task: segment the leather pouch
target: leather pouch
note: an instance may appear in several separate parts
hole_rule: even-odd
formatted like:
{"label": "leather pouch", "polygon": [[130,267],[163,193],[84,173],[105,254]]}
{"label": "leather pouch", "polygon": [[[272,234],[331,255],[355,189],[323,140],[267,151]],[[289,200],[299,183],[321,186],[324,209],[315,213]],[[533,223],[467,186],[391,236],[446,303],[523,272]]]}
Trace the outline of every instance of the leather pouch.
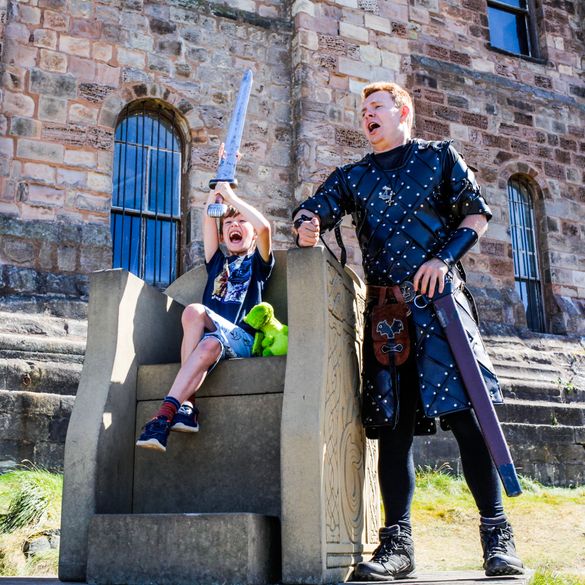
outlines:
{"label": "leather pouch", "polygon": [[376,360],[382,365],[388,366],[392,363],[398,367],[405,362],[410,352],[410,338],[407,319],[409,311],[406,303],[389,303],[373,306],[371,318],[371,333]]}

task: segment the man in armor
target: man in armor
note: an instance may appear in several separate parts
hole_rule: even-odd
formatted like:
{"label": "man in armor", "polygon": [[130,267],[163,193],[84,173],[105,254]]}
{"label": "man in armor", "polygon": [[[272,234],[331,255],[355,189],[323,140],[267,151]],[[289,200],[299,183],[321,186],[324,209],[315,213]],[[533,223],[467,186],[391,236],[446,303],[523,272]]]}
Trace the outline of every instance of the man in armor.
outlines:
{"label": "man in armor", "polygon": [[487,576],[523,574],[524,568],[515,551],[512,529],[504,513],[499,479],[450,348],[432,304],[433,295],[442,293],[447,282],[453,287],[457,309],[493,403],[503,401],[499,384],[479,333],[474,302],[464,284],[465,275],[460,260],[486,230],[491,212],[471,171],[449,141],[433,142],[410,138],[414,114],[411,96],[401,86],[377,81],[362,90],[362,129],[373,151],[358,162],[337,168],[310,198],[303,202],[292,214],[299,247],[317,246],[321,231],[334,228],[346,214],[351,214],[361,250],[367,289],[363,359],[363,387],[362,418],[368,437],[379,439],[378,471],[386,523],[380,530],[380,544],[370,561],[357,564],[353,579],[373,581],[398,579],[413,575],[415,568],[410,512],[416,479],[412,452],[413,434],[431,434],[436,431],[435,418],[439,417],[443,428],[451,429],[459,445],[464,475],[480,513],[480,534],[484,555],[484,568]]}

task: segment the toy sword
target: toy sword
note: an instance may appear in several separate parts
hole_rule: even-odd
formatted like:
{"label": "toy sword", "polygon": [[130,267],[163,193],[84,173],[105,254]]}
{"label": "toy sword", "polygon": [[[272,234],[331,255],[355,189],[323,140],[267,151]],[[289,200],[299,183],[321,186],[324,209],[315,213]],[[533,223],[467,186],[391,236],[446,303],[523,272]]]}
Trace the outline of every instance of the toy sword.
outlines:
{"label": "toy sword", "polygon": [[461,322],[452,292],[452,284],[445,282],[445,289],[441,295],[433,298],[435,310],[453,354],[488,449],[493,460],[507,495],[516,496],[522,492],[512,458],[500,425],[488,390],[466,332]]}
{"label": "toy sword", "polygon": [[[216,171],[216,177],[209,182],[210,189],[214,189],[218,182],[228,182],[233,187],[237,187],[237,181],[235,177],[237,158],[243,132],[247,108],[253,79],[252,71],[248,69],[243,76],[233,113],[230,122],[225,142],[225,146],[224,155],[221,159]],[[221,217],[227,212],[227,205],[223,204],[219,196],[217,202],[208,206],[207,210],[208,216],[216,218]]]}

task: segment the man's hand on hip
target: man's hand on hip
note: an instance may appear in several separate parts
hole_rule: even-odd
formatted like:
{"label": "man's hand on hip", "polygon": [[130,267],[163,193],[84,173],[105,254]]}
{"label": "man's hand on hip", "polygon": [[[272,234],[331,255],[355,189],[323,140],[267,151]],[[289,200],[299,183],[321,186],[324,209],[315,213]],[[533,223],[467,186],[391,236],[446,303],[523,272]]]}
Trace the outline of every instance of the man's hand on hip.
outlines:
{"label": "man's hand on hip", "polygon": [[424,294],[432,299],[436,289],[438,293],[443,293],[445,277],[448,271],[447,265],[441,260],[437,258],[433,258],[422,265],[417,271],[414,277],[413,284],[415,288],[420,294]]}

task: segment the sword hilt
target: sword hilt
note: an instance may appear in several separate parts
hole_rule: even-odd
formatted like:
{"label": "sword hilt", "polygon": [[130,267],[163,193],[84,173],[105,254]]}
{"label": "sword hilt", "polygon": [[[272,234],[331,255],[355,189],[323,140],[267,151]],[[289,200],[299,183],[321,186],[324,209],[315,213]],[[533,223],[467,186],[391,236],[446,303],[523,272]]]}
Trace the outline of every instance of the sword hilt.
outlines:
{"label": "sword hilt", "polygon": [[209,204],[207,207],[207,215],[212,218],[220,218],[224,216],[228,211],[228,207],[223,201],[222,197],[218,193],[215,203]]}

